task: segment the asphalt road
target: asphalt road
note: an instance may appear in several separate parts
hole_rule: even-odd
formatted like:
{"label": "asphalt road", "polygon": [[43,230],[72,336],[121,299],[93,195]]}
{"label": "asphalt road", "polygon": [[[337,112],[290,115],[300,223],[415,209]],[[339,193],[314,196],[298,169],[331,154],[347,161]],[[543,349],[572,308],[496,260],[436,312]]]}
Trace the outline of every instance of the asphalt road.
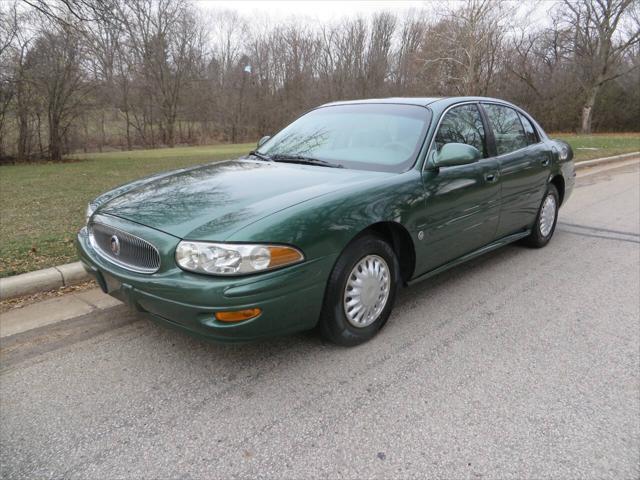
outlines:
{"label": "asphalt road", "polygon": [[640,472],[640,174],[637,165],[582,178],[572,198],[561,211],[561,223],[552,242],[540,251],[512,245],[402,292],[391,321],[374,341],[351,350],[327,345],[311,333],[236,347],[210,344],[135,317],[122,306],[4,339],[0,356],[0,465],[2,478],[302,478],[425,477],[462,478],[639,478]]}

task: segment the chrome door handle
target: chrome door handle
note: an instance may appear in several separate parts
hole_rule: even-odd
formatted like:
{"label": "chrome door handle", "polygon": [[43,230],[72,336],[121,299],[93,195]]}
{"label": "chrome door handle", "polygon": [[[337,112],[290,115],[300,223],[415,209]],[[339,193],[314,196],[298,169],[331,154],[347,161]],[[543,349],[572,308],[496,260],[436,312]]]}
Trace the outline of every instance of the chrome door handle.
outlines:
{"label": "chrome door handle", "polygon": [[495,173],[488,173],[484,175],[485,180],[488,182],[492,183],[496,181],[498,177],[499,176]]}

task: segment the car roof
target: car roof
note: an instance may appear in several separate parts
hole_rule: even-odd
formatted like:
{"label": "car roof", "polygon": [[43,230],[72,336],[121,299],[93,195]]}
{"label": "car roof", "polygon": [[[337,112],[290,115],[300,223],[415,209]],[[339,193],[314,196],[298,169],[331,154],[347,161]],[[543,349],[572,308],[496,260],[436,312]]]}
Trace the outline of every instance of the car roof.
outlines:
{"label": "car roof", "polygon": [[402,104],[426,106],[441,98],[439,97],[391,97],[387,98],[376,98],[362,99],[339,101],[330,102],[321,106],[345,105],[352,104],[378,104],[382,103],[389,104]]}
{"label": "car roof", "polygon": [[384,98],[362,99],[330,102],[320,106],[327,106],[357,104],[401,104],[422,106],[435,105],[441,107],[445,107],[457,103],[468,101],[488,101],[501,103],[511,105],[511,103],[500,99],[488,97],[462,96],[453,96],[449,97],[394,97]]}
{"label": "car roof", "polygon": [[526,111],[510,102],[498,98],[475,96],[451,96],[449,97],[395,97],[372,99],[364,99],[344,101],[337,101],[324,104],[317,108],[329,106],[355,104],[399,104],[420,106],[431,109],[436,117],[442,114],[451,106],[459,103],[470,102],[484,102],[497,103],[508,106],[513,107],[521,112],[535,124],[540,133],[543,138],[548,138],[544,130]]}

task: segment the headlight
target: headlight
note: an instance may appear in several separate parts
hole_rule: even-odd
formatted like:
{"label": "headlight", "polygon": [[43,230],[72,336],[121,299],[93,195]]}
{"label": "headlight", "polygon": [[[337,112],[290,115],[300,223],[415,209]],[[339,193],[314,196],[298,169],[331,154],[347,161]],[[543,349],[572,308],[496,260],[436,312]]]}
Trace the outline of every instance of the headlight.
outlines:
{"label": "headlight", "polygon": [[176,250],[176,262],[182,269],[194,272],[217,275],[236,275],[261,272],[296,263],[304,260],[303,254],[296,248],[278,245],[209,243],[188,241],[181,241]]}
{"label": "headlight", "polygon": [[560,161],[564,161],[568,159],[569,155],[569,147],[565,146],[567,145],[562,145],[560,149],[559,155],[559,159]]}
{"label": "headlight", "polygon": [[85,217],[85,224],[88,224],[89,221],[91,216],[92,216],[96,209],[96,205],[90,203],[87,205]]}

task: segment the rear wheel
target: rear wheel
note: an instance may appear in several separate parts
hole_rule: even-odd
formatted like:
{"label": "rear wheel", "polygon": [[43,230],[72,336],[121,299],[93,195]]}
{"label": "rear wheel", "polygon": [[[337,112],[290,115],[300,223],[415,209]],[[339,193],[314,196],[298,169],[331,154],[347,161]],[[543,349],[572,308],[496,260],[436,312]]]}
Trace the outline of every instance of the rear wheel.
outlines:
{"label": "rear wheel", "polygon": [[559,199],[558,191],[555,186],[550,184],[543,199],[533,228],[531,234],[523,241],[527,245],[536,248],[540,248],[546,245],[550,240],[554,233],[558,217]]}
{"label": "rear wheel", "polygon": [[386,322],[392,310],[398,286],[398,276],[399,268],[396,256],[392,248],[383,240],[376,236],[367,234],[353,241],[343,252],[338,259],[329,279],[319,325],[323,336],[336,344],[350,346],[364,342],[375,336]]}

